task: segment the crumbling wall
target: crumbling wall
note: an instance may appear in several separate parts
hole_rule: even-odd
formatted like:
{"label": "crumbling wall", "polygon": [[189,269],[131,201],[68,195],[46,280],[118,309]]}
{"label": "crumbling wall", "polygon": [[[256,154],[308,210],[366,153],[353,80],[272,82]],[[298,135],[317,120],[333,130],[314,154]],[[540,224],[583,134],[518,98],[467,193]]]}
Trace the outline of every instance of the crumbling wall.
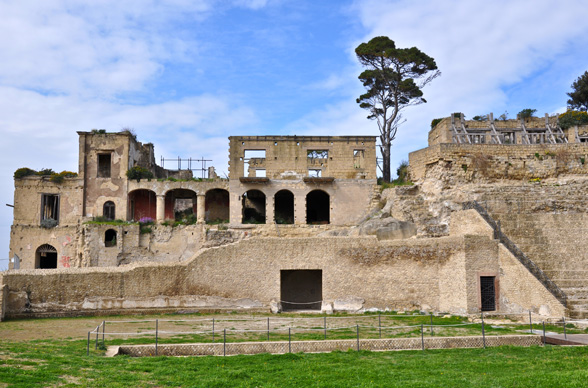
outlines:
{"label": "crumbling wall", "polygon": [[588,174],[588,143],[574,143],[569,144],[509,145],[483,144],[439,144],[413,152],[409,154],[410,174],[411,180],[418,182],[428,179],[436,179],[447,180],[453,185],[463,182],[474,182],[493,181],[501,179],[517,180],[544,179],[560,176],[566,174]]}
{"label": "crumbling wall", "polygon": [[[245,150],[265,150],[265,159],[253,158],[252,161],[257,167],[266,169],[266,176],[271,179],[298,179],[309,175],[309,169],[320,169],[323,177],[333,177],[337,179],[376,179],[376,161],[375,136],[332,136],[326,137],[306,136],[230,136],[229,163],[229,178],[233,180],[244,176]],[[309,157],[308,151],[328,151],[328,158],[316,157]]]}

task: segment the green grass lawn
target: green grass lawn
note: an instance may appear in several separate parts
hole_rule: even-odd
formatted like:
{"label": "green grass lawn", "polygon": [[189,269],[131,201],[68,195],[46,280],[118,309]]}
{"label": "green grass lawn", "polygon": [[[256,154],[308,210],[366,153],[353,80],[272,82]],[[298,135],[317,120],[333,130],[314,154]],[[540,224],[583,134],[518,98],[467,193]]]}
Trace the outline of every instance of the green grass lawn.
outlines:
{"label": "green grass lawn", "polygon": [[165,357],[131,358],[124,356],[106,358],[100,350],[91,350],[90,356],[86,356],[86,340],[42,340],[23,342],[4,341],[0,345],[0,387],[50,387],[54,386],[115,387],[233,387],[248,386],[280,387],[289,386],[312,387],[521,387],[588,387],[588,347],[541,347],[521,348],[515,347],[387,352],[336,352],[328,354],[300,354],[217,357]]}

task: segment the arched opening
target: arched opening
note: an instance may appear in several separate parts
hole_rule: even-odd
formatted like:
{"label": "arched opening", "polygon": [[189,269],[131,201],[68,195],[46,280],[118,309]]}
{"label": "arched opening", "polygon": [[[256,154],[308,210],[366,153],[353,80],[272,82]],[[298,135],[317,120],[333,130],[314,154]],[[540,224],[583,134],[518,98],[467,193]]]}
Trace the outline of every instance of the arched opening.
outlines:
{"label": "arched opening", "polygon": [[182,220],[191,220],[196,222],[197,204],[195,191],[184,189],[175,189],[167,192],[165,198],[165,219],[171,219],[179,221]]}
{"label": "arched opening", "polygon": [[36,251],[35,262],[35,268],[44,269],[50,269],[57,268],[57,253],[56,249],[52,246],[48,244],[44,244],[39,247]]}
{"label": "arched opening", "polygon": [[206,192],[205,199],[205,221],[208,223],[222,223],[229,222],[229,191],[222,189],[213,189]]}
{"label": "arched opening", "polygon": [[109,229],[105,231],[104,242],[105,247],[113,247],[117,245],[117,232],[113,229]]}
{"label": "arched opening", "polygon": [[114,220],[115,218],[115,205],[113,201],[108,201],[104,203],[103,208],[103,217],[107,220]]}
{"label": "arched opening", "polygon": [[130,220],[137,221],[147,218],[154,220],[156,219],[156,196],[153,191],[145,189],[140,189],[130,192],[128,198],[129,206],[129,216]]}
{"label": "arched opening", "polygon": [[266,214],[266,197],[264,193],[258,190],[250,190],[243,194],[242,199],[242,224],[265,224]]}
{"label": "arched opening", "polygon": [[313,190],[307,194],[306,199],[306,214],[307,224],[329,224],[330,220],[330,201],[329,194],[321,190]]}
{"label": "arched opening", "polygon": [[293,193],[288,190],[280,190],[275,194],[274,201],[274,216],[276,224],[294,224],[294,197]]}

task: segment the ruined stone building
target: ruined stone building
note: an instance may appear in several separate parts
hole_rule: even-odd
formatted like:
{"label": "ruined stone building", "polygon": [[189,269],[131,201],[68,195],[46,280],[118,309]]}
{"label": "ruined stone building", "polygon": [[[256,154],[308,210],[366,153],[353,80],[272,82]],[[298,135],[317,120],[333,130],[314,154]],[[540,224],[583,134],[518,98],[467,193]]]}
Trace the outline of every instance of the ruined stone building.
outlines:
{"label": "ruined stone building", "polygon": [[79,175],[56,179],[49,175],[22,174],[15,178],[14,222],[11,230],[10,269],[0,275],[1,314],[13,317],[59,314],[85,314],[160,311],[188,308],[217,309],[360,311],[369,308],[402,310],[417,309],[467,314],[488,311],[507,313],[530,311],[547,316],[588,315],[588,255],[588,219],[586,215],[588,130],[580,126],[562,130],[551,118],[520,121],[467,121],[453,115],[440,121],[429,133],[429,147],[409,154],[411,185],[382,189],[376,182],[376,138],[369,136],[322,137],[314,136],[234,136],[229,138],[229,179],[218,178],[211,168],[208,178],[194,178],[190,169],[166,170],[155,163],[153,144],[140,144],[131,133],[79,132]]}

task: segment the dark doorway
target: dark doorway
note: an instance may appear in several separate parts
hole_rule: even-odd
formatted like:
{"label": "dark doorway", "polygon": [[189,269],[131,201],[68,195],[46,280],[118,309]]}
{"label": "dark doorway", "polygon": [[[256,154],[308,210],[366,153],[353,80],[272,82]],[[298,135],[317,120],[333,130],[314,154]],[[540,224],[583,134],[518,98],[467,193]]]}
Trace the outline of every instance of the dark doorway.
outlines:
{"label": "dark doorway", "polygon": [[322,303],[322,270],[281,270],[281,303],[283,311],[294,310],[320,310]]}
{"label": "dark doorway", "polygon": [[496,311],[496,297],[495,276],[480,276],[481,298],[481,311]]}
{"label": "dark doorway", "polygon": [[307,194],[306,199],[306,212],[307,224],[329,224],[330,220],[330,205],[329,194],[321,190],[313,190]]}
{"label": "dark doorway", "polygon": [[242,205],[242,224],[265,224],[266,220],[266,197],[264,193],[258,190],[250,190],[243,194]]}
{"label": "dark doorway", "polygon": [[113,229],[109,229],[105,231],[104,243],[105,247],[113,247],[117,245],[117,232]]}
{"label": "dark doorway", "polygon": [[275,209],[274,216],[276,224],[294,224],[294,197],[293,193],[287,190],[279,190],[275,195],[274,201]]}
{"label": "dark doorway", "polygon": [[145,189],[139,189],[129,193],[128,197],[129,201],[129,219],[135,221],[150,219],[155,221],[156,217],[156,195],[153,191]]}
{"label": "dark doorway", "polygon": [[57,268],[57,253],[56,249],[52,246],[48,244],[44,244],[37,249],[36,253],[35,268],[44,269],[52,269]]}
{"label": "dark doorway", "polygon": [[222,189],[213,189],[206,192],[205,199],[205,221],[208,223],[222,223],[229,222],[229,191]]}

